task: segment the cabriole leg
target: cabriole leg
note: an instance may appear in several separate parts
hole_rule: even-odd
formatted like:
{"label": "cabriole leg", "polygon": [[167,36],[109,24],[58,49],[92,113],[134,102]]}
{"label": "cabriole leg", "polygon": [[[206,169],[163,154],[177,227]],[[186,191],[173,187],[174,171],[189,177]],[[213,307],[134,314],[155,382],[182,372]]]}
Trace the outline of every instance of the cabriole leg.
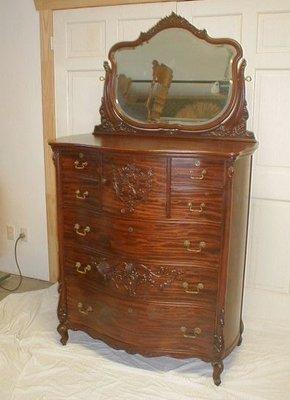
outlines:
{"label": "cabriole leg", "polygon": [[61,341],[62,345],[66,345],[69,337],[68,333],[68,329],[66,325],[62,324],[59,324],[57,328],[57,330],[61,336],[60,343]]}
{"label": "cabriole leg", "polygon": [[223,371],[224,367],[223,362],[221,361],[215,361],[211,363],[213,368],[213,378],[215,385],[219,386],[221,383],[221,381],[220,376]]}

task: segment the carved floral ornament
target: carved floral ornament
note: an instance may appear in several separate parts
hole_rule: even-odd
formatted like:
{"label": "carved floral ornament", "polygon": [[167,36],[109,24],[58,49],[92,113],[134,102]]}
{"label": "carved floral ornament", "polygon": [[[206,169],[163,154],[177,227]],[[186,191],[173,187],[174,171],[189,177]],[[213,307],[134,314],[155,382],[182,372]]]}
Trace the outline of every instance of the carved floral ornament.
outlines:
{"label": "carved floral ornament", "polygon": [[149,267],[143,264],[125,261],[121,261],[112,263],[105,258],[99,258],[101,259],[93,263],[102,276],[105,282],[110,282],[114,284],[117,289],[123,289],[131,296],[135,296],[138,289],[139,288],[144,285],[150,286],[162,290],[166,287],[170,286],[175,280],[180,279],[182,272],[173,267],[161,266],[154,271]]}
{"label": "carved floral ornament", "polygon": [[[173,12],[172,14],[162,19],[154,26],[146,32],[141,32],[139,37],[136,41],[118,43],[113,46],[109,53],[109,61],[104,61],[104,68],[106,72],[106,76],[103,96],[100,110],[101,120],[101,124],[95,127],[94,134],[100,134],[137,135],[166,136],[191,137],[191,136],[206,137],[214,137],[238,139],[245,139],[249,140],[254,139],[253,133],[246,130],[246,123],[248,116],[247,107],[245,99],[244,71],[246,63],[242,56],[242,50],[239,44],[231,39],[215,39],[210,37],[205,30],[198,29],[183,17],[179,16]],[[125,48],[136,48],[147,42],[158,33],[169,28],[179,28],[191,32],[195,37],[214,45],[228,45],[235,49],[236,54],[232,61],[232,74],[233,90],[229,104],[218,118],[214,119],[203,125],[185,125],[181,123],[167,123],[159,121],[151,123],[138,121],[121,112],[116,105],[116,86],[117,66],[115,54],[118,50]]]}
{"label": "carved floral ornament", "polygon": [[146,170],[139,167],[132,163],[121,167],[113,167],[113,185],[116,195],[119,199],[124,205],[124,208],[120,209],[122,213],[128,212],[132,213],[135,211],[135,207],[140,203],[145,202],[147,199],[152,186],[153,180],[153,171],[150,169]]}

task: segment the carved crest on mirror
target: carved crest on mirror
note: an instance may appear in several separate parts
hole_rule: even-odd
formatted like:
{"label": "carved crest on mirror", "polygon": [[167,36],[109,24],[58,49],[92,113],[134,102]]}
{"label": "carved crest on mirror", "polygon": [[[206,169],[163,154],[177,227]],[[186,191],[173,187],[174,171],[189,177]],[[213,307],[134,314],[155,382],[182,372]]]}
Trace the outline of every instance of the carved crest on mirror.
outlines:
{"label": "carved crest on mirror", "polygon": [[239,44],[231,39],[212,39],[205,30],[199,30],[182,17],[173,13],[164,18],[146,32],[142,32],[136,41],[116,43],[109,52],[109,61],[104,61],[104,68],[106,73],[103,98],[100,110],[101,124],[95,127],[94,134],[142,135],[188,137],[212,137],[254,140],[254,135],[245,128],[248,115],[245,94],[244,71],[246,63],[242,56],[242,50]]}

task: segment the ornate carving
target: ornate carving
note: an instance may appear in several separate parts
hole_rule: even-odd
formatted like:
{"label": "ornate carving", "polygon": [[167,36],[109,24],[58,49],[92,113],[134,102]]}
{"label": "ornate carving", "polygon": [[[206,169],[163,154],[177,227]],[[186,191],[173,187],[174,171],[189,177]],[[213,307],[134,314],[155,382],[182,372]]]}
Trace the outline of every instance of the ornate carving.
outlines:
{"label": "ornate carving", "polygon": [[[215,39],[210,37],[205,30],[198,29],[183,17],[179,16],[173,12],[172,14],[162,19],[154,26],[146,32],[142,32],[137,40],[130,42],[117,43],[110,49],[109,58],[112,68],[107,61],[103,64],[106,71],[106,82],[104,90],[104,96],[100,110],[101,118],[101,124],[95,127],[94,134],[142,135],[144,134],[152,136],[170,136],[178,134],[178,136],[183,137],[197,136],[200,137],[213,137],[255,140],[253,133],[246,130],[246,122],[248,118],[246,103],[244,99],[244,70],[247,62],[242,57],[242,50],[236,42],[230,39]],[[234,78],[231,101],[224,113],[223,118],[221,117],[216,121],[209,121],[208,126],[204,125],[198,129],[197,127],[168,124],[164,122],[146,123],[139,123],[120,113],[115,104],[115,91],[114,87],[116,79],[116,63],[115,52],[124,47],[130,47],[134,48],[141,45],[163,30],[170,28],[181,28],[187,30],[197,37],[212,44],[227,44],[233,46],[236,50],[236,55],[232,64]]]}
{"label": "ornate carving", "polygon": [[214,349],[215,353],[219,356],[221,352],[222,353],[224,349],[224,345],[223,330],[225,322],[225,309],[223,308],[221,308],[218,319],[217,333],[214,336]]}
{"label": "ornate carving", "polygon": [[178,271],[173,267],[160,266],[155,273],[147,265],[124,261],[117,262],[112,265],[105,257],[94,263],[94,264],[99,272],[103,277],[105,281],[113,283],[118,290],[121,287],[127,291],[130,296],[135,296],[138,288],[143,285],[148,285],[162,290],[166,287],[170,286],[175,280],[180,280],[183,273],[182,271]]}
{"label": "ornate carving", "polygon": [[157,22],[157,24],[155,25],[146,32],[141,32],[138,40],[146,41],[148,40],[157,33],[164,29],[165,29],[172,25],[172,26],[187,29],[193,33],[200,38],[203,39],[209,38],[206,30],[204,29],[202,30],[198,29],[194,26],[187,20],[181,16],[177,14],[173,12],[168,16],[166,16]]}
{"label": "ornate carving", "polygon": [[152,184],[153,180],[153,172],[151,169],[147,170],[142,169],[138,167],[134,164],[128,164],[123,167],[118,168],[113,166],[113,184],[115,192],[117,196],[123,203],[125,207],[121,212],[134,212],[136,205],[147,200],[148,195],[151,189]]}
{"label": "ornate carving", "polygon": [[58,289],[59,295],[59,300],[57,312],[58,318],[60,323],[57,328],[58,331],[61,336],[60,342],[64,345],[66,345],[68,338],[67,316],[67,310],[65,296],[65,288],[63,284],[64,283],[60,283]]}
{"label": "ornate carving", "polygon": [[224,340],[222,335],[214,335],[214,349],[216,353],[221,353],[224,347]]}
{"label": "ornate carving", "polygon": [[232,166],[228,167],[228,177],[231,178],[233,177],[234,173],[234,168],[235,167]]}
{"label": "ornate carving", "polygon": [[94,129],[94,134],[99,133],[105,132],[109,133],[128,134],[137,134],[138,132],[139,131],[124,122],[120,120],[114,120],[116,119],[111,120],[106,108],[105,104],[105,100],[102,96],[101,105],[99,111],[101,118],[101,123],[100,125],[96,125]]}
{"label": "ornate carving", "polygon": [[221,328],[223,328],[225,323],[224,319],[225,317],[225,311],[223,307],[220,312],[219,325],[220,323]]}
{"label": "ornate carving", "polygon": [[59,157],[60,152],[58,151],[60,150],[54,150],[52,154],[52,159],[55,166],[57,165],[57,161]]}
{"label": "ornate carving", "polygon": [[254,138],[253,133],[249,131],[247,131],[246,126],[246,122],[249,116],[247,108],[247,104],[245,100],[244,102],[243,111],[239,120],[234,126],[227,126],[223,124],[221,125],[216,129],[212,131],[209,131],[206,136],[225,137],[243,137]]}
{"label": "ornate carving", "polygon": [[111,70],[111,68],[108,61],[104,61],[103,64],[104,69],[106,72],[110,72]]}

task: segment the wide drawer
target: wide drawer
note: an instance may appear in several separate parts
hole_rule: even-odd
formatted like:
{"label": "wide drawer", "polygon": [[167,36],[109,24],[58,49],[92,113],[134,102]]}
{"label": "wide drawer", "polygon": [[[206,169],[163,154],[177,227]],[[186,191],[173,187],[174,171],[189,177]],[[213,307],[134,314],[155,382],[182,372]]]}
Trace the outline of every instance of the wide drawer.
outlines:
{"label": "wide drawer", "polygon": [[100,184],[99,180],[88,178],[80,177],[76,177],[72,176],[64,179],[61,184],[61,199],[63,205],[71,205],[77,207],[81,207],[95,209],[101,209],[101,199]]}
{"label": "wide drawer", "polygon": [[203,189],[199,190],[190,190],[178,191],[176,190],[171,192],[171,219],[179,219],[203,222],[216,222],[220,223],[222,221],[223,205],[223,191],[219,190],[210,190]]}
{"label": "wide drawer", "polygon": [[145,222],[136,220],[126,220],[108,217],[76,209],[64,209],[64,238],[89,248],[102,250],[122,256],[135,258],[137,256],[146,260],[156,260],[169,263],[178,262],[192,262],[196,261],[205,262],[213,266],[219,263],[220,257],[221,235],[221,226],[215,225],[203,224],[163,222],[153,222],[149,221]]}
{"label": "wide drawer", "polygon": [[172,188],[180,190],[183,188],[192,188],[211,187],[218,188],[223,187],[225,179],[225,175],[224,162],[213,159],[196,158],[192,157],[188,158],[172,158],[171,177],[172,175]]}
{"label": "wide drawer", "polygon": [[213,346],[215,312],[207,308],[196,308],[191,305],[179,304],[170,304],[140,301],[133,299],[122,299],[108,295],[88,285],[80,284],[78,280],[69,277],[66,281],[67,287],[67,296],[68,318],[71,326],[83,329],[86,327],[95,332],[112,339],[139,347],[148,351],[151,347],[155,353],[159,351],[189,352],[193,355],[208,355]]}
{"label": "wide drawer", "polygon": [[218,285],[217,270],[208,268],[203,268],[193,265],[175,265],[151,263],[129,258],[122,258],[111,255],[106,255],[93,251],[88,251],[81,248],[75,249],[69,248],[65,248],[64,253],[64,264],[65,274],[74,277],[81,283],[93,283],[96,287],[101,288],[105,293],[118,296],[131,297],[138,299],[149,299],[152,301],[172,301],[193,303],[199,306],[208,305],[216,306],[217,287]]}
{"label": "wide drawer", "polygon": [[60,168],[61,174],[63,178],[69,175],[73,175],[74,177],[87,176],[85,177],[99,178],[100,172],[100,157],[97,152],[93,153],[84,151],[72,151],[61,153],[60,158]]}
{"label": "wide drawer", "polygon": [[117,155],[112,154],[108,155],[103,155],[102,167],[103,171],[102,176],[102,194],[103,208],[106,212],[118,215],[127,216],[131,218],[141,218],[145,219],[162,218],[166,218],[166,159],[163,157],[152,157],[137,155]]}

